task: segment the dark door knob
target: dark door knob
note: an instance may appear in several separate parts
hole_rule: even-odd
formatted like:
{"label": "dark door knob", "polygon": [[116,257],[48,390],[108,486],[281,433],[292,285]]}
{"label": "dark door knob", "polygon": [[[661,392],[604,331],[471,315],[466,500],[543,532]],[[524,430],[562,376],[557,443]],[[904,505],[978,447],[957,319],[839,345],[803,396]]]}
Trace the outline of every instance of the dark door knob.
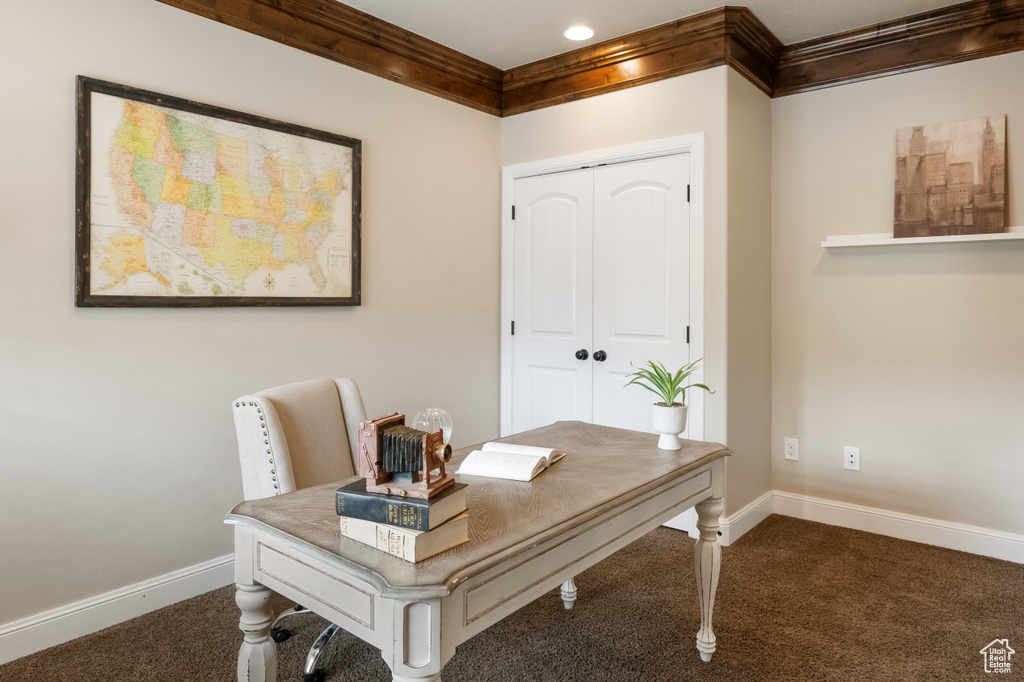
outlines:
{"label": "dark door knob", "polygon": [[589,352],[585,349],[579,349],[575,354],[576,359],[581,360],[586,360],[589,356]]}
{"label": "dark door knob", "polygon": [[607,355],[605,351],[599,350],[594,353],[593,359],[598,362],[602,362],[607,359]]}

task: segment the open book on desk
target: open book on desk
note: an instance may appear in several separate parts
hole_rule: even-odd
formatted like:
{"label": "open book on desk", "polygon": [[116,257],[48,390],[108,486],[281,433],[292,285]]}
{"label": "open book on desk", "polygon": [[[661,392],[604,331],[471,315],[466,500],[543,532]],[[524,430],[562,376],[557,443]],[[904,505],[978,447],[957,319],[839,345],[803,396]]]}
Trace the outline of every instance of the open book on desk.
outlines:
{"label": "open book on desk", "polygon": [[456,474],[524,481],[528,481],[563,457],[566,453],[547,448],[504,443],[490,442],[483,445],[481,450],[472,451],[463,462]]}

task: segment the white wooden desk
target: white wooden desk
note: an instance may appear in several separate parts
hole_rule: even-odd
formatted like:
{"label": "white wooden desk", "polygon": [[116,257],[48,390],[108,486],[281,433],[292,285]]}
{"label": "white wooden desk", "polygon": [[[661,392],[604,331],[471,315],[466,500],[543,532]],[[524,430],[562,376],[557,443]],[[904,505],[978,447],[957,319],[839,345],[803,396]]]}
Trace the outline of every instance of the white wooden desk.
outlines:
{"label": "white wooden desk", "polygon": [[[470,542],[414,565],[340,536],[340,524],[334,509],[334,492],[344,481],[239,504],[225,520],[235,526],[236,601],[241,610],[240,626],[245,636],[238,658],[239,682],[275,682],[277,674],[276,648],[268,633],[273,619],[269,604],[270,589],[286,596],[379,648],[396,682],[418,680],[439,681],[441,670],[460,644],[695,504],[700,535],[695,551],[695,572],[702,619],[696,640],[701,659],[709,662],[717,644],[710,624],[722,553],[717,541],[723,493],[725,446],[685,440],[682,451],[658,450],[656,435],[573,422],[562,422],[503,440],[560,449],[569,455],[529,483],[460,476],[469,486]],[[452,471],[471,447],[454,454]],[[564,591],[567,609],[574,595]]]}

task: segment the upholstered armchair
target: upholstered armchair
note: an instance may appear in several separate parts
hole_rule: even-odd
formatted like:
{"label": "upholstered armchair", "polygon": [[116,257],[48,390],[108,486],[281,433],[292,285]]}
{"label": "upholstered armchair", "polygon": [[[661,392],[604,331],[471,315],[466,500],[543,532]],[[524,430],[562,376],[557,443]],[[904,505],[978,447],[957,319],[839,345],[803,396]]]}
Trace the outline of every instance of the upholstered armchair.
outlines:
{"label": "upholstered armchair", "polygon": [[[341,378],[312,380],[280,386],[240,397],[232,401],[242,475],[243,493],[246,500],[273,496],[355,475],[355,459],[358,425],[367,418],[359,388],[353,380]],[[317,639],[309,651],[304,668],[304,682],[322,682],[325,673],[316,667],[319,655],[339,628],[332,623]],[[282,620],[306,611],[299,604],[277,617],[270,632],[274,640],[279,642],[289,638],[290,632],[279,625]]]}

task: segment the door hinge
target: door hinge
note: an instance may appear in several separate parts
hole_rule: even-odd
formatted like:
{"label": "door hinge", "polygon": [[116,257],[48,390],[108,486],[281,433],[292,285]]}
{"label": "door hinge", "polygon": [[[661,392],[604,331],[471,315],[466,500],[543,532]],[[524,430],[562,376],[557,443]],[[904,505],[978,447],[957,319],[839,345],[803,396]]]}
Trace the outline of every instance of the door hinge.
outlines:
{"label": "door hinge", "polygon": [[516,210],[515,205],[512,205],[511,210],[511,216],[512,220],[516,220]]}
{"label": "door hinge", "polygon": [[515,325],[514,321],[511,321],[511,335],[514,335],[515,331]]}
{"label": "door hinge", "polygon": [[690,327],[688,324],[686,327],[686,343],[689,344],[690,342]]}
{"label": "door hinge", "polygon": [[690,200],[690,186],[688,183],[687,188],[687,201],[689,204]]}

